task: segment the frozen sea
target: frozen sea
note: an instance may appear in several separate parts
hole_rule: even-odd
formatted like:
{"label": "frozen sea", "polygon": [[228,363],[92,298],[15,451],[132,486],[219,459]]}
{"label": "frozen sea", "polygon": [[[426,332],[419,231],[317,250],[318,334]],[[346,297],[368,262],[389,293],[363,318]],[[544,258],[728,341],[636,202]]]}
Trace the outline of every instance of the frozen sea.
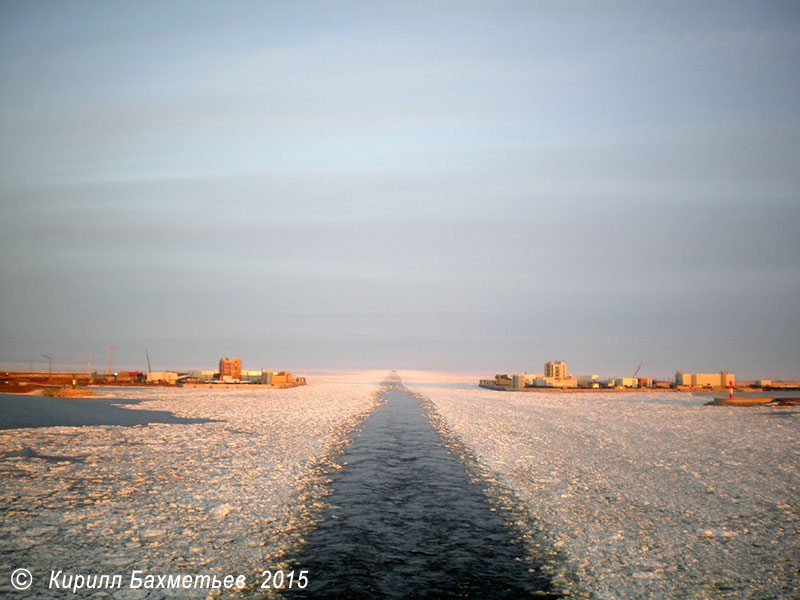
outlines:
{"label": "frozen sea", "polygon": [[510,489],[549,541],[566,559],[574,593],[600,599],[635,598],[800,598],[800,410],[793,408],[703,406],[709,397],[678,393],[547,394],[422,386],[414,389],[429,398],[452,432],[474,453],[478,462],[497,476],[499,483]]}
{"label": "frozen sea", "polygon": [[[72,597],[72,593],[47,588],[51,570],[69,574],[124,574],[126,579],[133,569],[154,574],[245,574],[250,584],[263,569],[280,567],[282,556],[299,542],[330,461],[351,430],[373,409],[375,386],[332,380],[285,390],[189,390],[158,388],[96,388],[99,394],[123,400],[125,410],[168,411],[181,418],[209,420],[194,424],[158,423],[147,425],[61,426],[0,430],[0,592],[13,592],[9,578],[13,570],[23,566],[33,573],[34,584],[27,592],[14,592],[14,598]],[[125,589],[106,592],[117,598],[158,598],[177,595],[159,590]],[[77,597],[111,597],[84,589]],[[186,596],[206,597],[194,590]],[[145,400],[137,404],[127,404],[129,399]]]}
{"label": "frozen sea", "polygon": [[[800,598],[800,411],[795,407],[704,407],[707,397],[673,393],[576,394],[504,393],[476,388],[472,376],[410,372],[399,374],[441,436],[442,442],[471,475],[480,471],[487,498],[516,531],[530,555],[557,559],[555,586],[570,597],[606,599],[627,598]],[[124,425],[57,426],[0,430],[0,592],[11,593],[10,572],[21,566],[32,570],[35,585],[27,592],[14,592],[12,598],[112,597],[122,598],[206,597],[196,591],[181,593],[136,589],[70,592],[45,588],[51,569],[71,573],[175,573],[244,574],[255,584],[262,569],[285,568],[310,545],[325,513],[331,482],[346,465],[347,449],[370,415],[381,409],[379,383],[386,372],[312,375],[309,386],[285,390],[98,389],[102,395],[121,400],[116,410],[141,411],[148,418],[127,420]],[[261,598],[261,591],[250,586],[243,596]]]}

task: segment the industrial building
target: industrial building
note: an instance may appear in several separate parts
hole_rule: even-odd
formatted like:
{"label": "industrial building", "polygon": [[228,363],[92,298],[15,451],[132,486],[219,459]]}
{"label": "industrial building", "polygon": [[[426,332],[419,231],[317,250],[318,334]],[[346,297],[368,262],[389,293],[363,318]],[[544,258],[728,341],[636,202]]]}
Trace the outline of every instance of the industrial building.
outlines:
{"label": "industrial building", "polygon": [[305,378],[292,376],[290,372],[284,371],[278,372],[272,372],[271,379],[271,385],[290,385],[302,383],[305,383]]}
{"label": "industrial building", "polygon": [[[493,379],[486,379],[480,380],[479,385],[486,388],[500,390],[511,390],[516,388],[514,386],[515,379],[507,374],[496,374]],[[515,376],[518,384],[520,380],[519,376]],[[515,389],[519,389],[519,387]]]}
{"label": "industrial building", "polygon": [[222,357],[219,362],[219,371],[194,371],[188,374],[183,383],[184,387],[215,389],[223,387],[231,389],[266,386],[283,388],[306,385],[306,378],[293,376],[287,371],[257,370],[242,370],[242,361],[237,357],[230,359]]}
{"label": "industrial building", "polygon": [[590,375],[583,375],[577,376],[577,382],[579,387],[590,388],[600,388],[600,380],[599,375],[595,374]]}
{"label": "industrial building", "polygon": [[179,376],[178,372],[151,372],[147,374],[146,383],[153,383],[151,384],[159,383],[176,384]]}
{"label": "industrial building", "polygon": [[[568,373],[566,362],[560,361],[547,361],[544,365],[544,373],[536,375],[499,373],[492,379],[479,380],[481,387],[497,390],[518,390],[553,389],[569,390],[608,389],[678,389],[683,388],[716,389],[725,388],[735,385],[735,375],[726,371],[711,374],[705,373],[686,373],[680,370],[676,373],[674,383],[665,381],[657,382],[648,377],[637,377],[642,362],[631,377],[616,377],[601,381],[599,375],[588,375],[576,377]],[[764,388],[770,383],[765,380],[757,382]]]}
{"label": "industrial building", "polygon": [[610,379],[607,383],[607,387],[612,388],[635,388],[640,387],[640,380],[635,377],[619,377]]}
{"label": "industrial building", "polygon": [[685,373],[677,370],[675,378],[675,384],[680,387],[726,388],[735,384],[735,375],[724,371],[712,374],[696,373]]}
{"label": "industrial building", "polygon": [[510,374],[496,374],[494,378],[481,380],[479,386],[497,390],[520,390],[531,387],[546,388],[578,388],[578,381],[567,373],[567,367],[564,361],[548,361],[545,365],[544,375]]}
{"label": "industrial building", "polygon": [[576,378],[572,377],[563,377],[559,378],[551,377],[538,377],[533,380],[533,387],[556,388],[575,388],[579,386]]}

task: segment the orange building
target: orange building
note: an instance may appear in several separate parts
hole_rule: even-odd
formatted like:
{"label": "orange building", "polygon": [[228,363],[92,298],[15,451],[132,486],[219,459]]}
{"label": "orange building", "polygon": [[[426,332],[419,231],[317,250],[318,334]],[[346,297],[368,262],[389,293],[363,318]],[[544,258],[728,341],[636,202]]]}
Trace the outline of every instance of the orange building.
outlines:
{"label": "orange building", "polygon": [[283,385],[288,384],[293,382],[293,378],[289,372],[282,371],[273,373],[272,380],[272,385]]}
{"label": "orange building", "polygon": [[241,361],[237,356],[230,360],[226,357],[221,357],[219,365],[219,377],[221,381],[226,377],[236,380],[240,379],[242,370],[241,365]]}

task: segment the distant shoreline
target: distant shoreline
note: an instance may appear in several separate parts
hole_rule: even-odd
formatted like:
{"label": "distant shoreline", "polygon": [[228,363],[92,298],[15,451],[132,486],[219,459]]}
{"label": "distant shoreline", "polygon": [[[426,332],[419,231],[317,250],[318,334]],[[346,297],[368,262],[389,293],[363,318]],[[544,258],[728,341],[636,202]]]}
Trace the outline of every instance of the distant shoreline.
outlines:
{"label": "distant shoreline", "polygon": [[[655,393],[728,393],[731,388],[723,387],[691,387],[687,386],[667,387],[638,387],[596,388],[527,387],[521,388],[505,387],[477,384],[477,387],[493,391],[508,392],[543,393]],[[766,386],[760,387],[739,385],[734,388],[734,394],[772,392],[788,392],[797,391],[797,387]]]}
{"label": "distant shoreline", "polygon": [[[667,388],[645,387],[633,388],[629,387],[611,388],[571,388],[549,387],[536,387],[514,388],[493,387],[478,384],[477,387],[493,391],[508,392],[543,393],[626,393],[638,392],[657,393],[663,392],[667,393],[688,392],[716,392],[727,391],[728,388]],[[758,389],[748,389],[748,391],[761,391]]]}
{"label": "distant shoreline", "polygon": [[[65,390],[70,389],[83,390],[88,394],[92,394],[87,388],[103,388],[116,387],[149,389],[156,388],[216,389],[284,389],[307,385],[305,378],[292,378],[292,381],[286,383],[268,384],[245,382],[185,382],[171,383],[163,381],[155,382],[134,381],[127,379],[118,379],[106,380],[92,377],[85,373],[53,372],[5,371],[0,374],[0,394],[35,395],[48,395],[57,390]],[[77,390],[74,395],[81,394]]]}
{"label": "distant shoreline", "polygon": [[542,393],[606,393],[629,392],[689,392],[693,391],[716,392],[722,391],[721,389],[695,388],[697,389],[657,388],[648,388],[644,387],[640,388],[572,388],[550,387],[528,387],[520,388],[492,386],[477,384],[477,387],[494,391],[509,392]]}
{"label": "distant shoreline", "polygon": [[[279,384],[275,385],[269,384],[239,383],[191,383],[179,384],[171,387],[175,387],[187,389],[212,389],[216,390],[221,389],[282,389],[298,387],[306,385],[306,381],[283,384]],[[149,386],[140,386],[144,388]]]}

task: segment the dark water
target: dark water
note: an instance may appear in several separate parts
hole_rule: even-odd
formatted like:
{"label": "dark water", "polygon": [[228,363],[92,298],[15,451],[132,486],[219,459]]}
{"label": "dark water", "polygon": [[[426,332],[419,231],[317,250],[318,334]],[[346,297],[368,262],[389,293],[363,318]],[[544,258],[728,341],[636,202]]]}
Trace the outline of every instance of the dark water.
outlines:
{"label": "dark water", "polygon": [[7,429],[65,426],[86,426],[109,425],[131,426],[155,423],[188,424],[209,422],[209,419],[189,418],[179,417],[168,411],[144,410],[129,410],[116,405],[137,404],[142,400],[129,400],[110,398],[64,398],[0,394],[0,430]]}
{"label": "dark water", "polygon": [[524,555],[524,550],[517,544],[499,512],[492,511],[480,484],[470,481],[463,464],[446,450],[437,432],[423,415],[418,400],[400,385],[384,387],[385,405],[371,415],[341,458],[344,468],[332,475],[332,492],[323,521],[309,536],[303,552],[292,561],[296,569],[308,569],[308,588],[284,593],[287,598],[487,598],[557,598],[546,593],[550,583]]}

